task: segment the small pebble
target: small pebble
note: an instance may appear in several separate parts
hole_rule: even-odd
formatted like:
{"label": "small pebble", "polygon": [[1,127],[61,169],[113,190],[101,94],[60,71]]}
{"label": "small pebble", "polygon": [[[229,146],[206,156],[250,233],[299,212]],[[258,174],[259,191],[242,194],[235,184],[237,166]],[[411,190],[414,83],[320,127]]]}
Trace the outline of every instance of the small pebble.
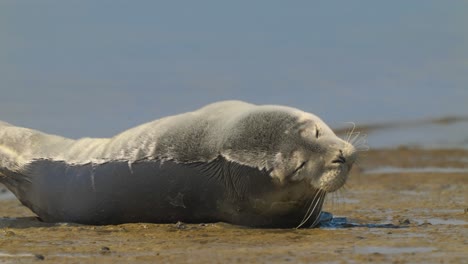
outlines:
{"label": "small pebble", "polygon": [[9,231],[4,231],[4,235],[7,237],[11,237],[16,235],[17,234],[12,231],[7,230]]}
{"label": "small pebble", "polygon": [[101,246],[100,253],[103,254],[109,254],[110,252],[110,248],[106,246],[102,247]]}
{"label": "small pebble", "polygon": [[399,224],[408,225],[411,223],[409,219],[405,218],[407,219],[401,219],[399,220]]}
{"label": "small pebble", "polygon": [[426,221],[423,222],[423,223],[418,226],[428,226],[432,225],[430,222]]}
{"label": "small pebble", "polygon": [[186,229],[186,226],[183,222],[179,221],[175,224],[176,229],[177,228],[178,229]]}

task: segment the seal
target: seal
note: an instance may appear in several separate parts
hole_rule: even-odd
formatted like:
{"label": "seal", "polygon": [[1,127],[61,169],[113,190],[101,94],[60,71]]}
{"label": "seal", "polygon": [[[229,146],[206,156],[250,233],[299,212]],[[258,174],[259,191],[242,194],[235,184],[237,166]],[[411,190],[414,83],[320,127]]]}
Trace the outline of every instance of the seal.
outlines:
{"label": "seal", "polygon": [[167,223],[180,221],[189,223],[221,221],[241,225],[256,227],[292,227],[313,226],[317,224],[326,194],[337,190],[344,184],[357,155],[352,144],[337,137],[329,127],[317,116],[291,107],[272,105],[255,105],[239,101],[225,101],[211,104],[195,111],[164,118],[135,127],[110,138],[85,138],[74,140],[0,122],[0,182],[13,192],[20,201],[46,222],[70,222],[99,225],[138,222]]}

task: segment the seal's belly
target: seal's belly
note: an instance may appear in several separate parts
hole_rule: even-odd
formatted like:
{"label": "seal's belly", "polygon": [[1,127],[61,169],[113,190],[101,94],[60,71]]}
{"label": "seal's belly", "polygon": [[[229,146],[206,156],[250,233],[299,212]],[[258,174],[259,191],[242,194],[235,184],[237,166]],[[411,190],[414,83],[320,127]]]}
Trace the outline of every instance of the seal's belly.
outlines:
{"label": "seal's belly", "polygon": [[172,161],[148,160],[137,161],[130,165],[125,161],[116,161],[100,164],[90,164],[72,165],[62,161],[36,160],[27,165],[24,170],[25,180],[16,191],[17,197],[43,220],[49,222],[73,222],[87,224],[114,224],[134,222],[146,222],[163,223],[180,221],[189,222],[209,222],[224,221],[236,224],[252,226],[296,226],[305,214],[305,201],[277,199],[279,191],[283,191],[272,183],[271,177],[264,171],[221,160],[205,163],[180,164]]}
{"label": "seal's belly", "polygon": [[129,166],[127,162],[112,162],[101,164],[70,165],[63,162],[56,162],[48,160],[38,160],[28,165],[28,176],[30,184],[24,185],[22,201],[45,221],[55,222],[60,221],[99,224],[134,222],[202,221],[213,218],[218,204],[224,200],[223,186],[215,181],[210,181],[201,177],[197,170],[188,166],[181,166],[172,162],[146,161],[137,162]]}

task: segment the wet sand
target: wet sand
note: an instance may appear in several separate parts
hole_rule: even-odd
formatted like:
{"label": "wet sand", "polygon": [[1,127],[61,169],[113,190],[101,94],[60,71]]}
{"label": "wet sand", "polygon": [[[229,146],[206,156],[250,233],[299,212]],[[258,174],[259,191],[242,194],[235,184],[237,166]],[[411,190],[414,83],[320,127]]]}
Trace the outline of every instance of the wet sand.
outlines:
{"label": "wet sand", "polygon": [[358,163],[352,171],[345,187],[336,193],[329,194],[324,210],[333,214],[335,218],[329,225],[314,229],[253,229],[221,223],[209,224],[129,224],[113,226],[88,226],[68,224],[45,224],[37,221],[32,213],[7,192],[0,194],[0,263],[16,262],[25,263],[49,262],[58,263],[223,263],[363,263],[468,263],[468,171],[468,150],[451,149],[439,150],[426,150],[414,148],[369,150],[362,154]]}

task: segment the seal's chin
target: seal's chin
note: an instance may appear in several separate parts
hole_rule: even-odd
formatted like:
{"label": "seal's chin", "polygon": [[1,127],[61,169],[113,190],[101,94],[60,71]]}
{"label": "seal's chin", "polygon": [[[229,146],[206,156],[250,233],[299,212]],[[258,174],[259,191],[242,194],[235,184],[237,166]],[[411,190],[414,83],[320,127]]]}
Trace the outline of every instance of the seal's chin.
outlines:
{"label": "seal's chin", "polygon": [[345,165],[335,167],[327,169],[318,179],[311,180],[311,183],[314,188],[326,191],[327,193],[336,191],[344,185],[347,179],[349,168]]}

